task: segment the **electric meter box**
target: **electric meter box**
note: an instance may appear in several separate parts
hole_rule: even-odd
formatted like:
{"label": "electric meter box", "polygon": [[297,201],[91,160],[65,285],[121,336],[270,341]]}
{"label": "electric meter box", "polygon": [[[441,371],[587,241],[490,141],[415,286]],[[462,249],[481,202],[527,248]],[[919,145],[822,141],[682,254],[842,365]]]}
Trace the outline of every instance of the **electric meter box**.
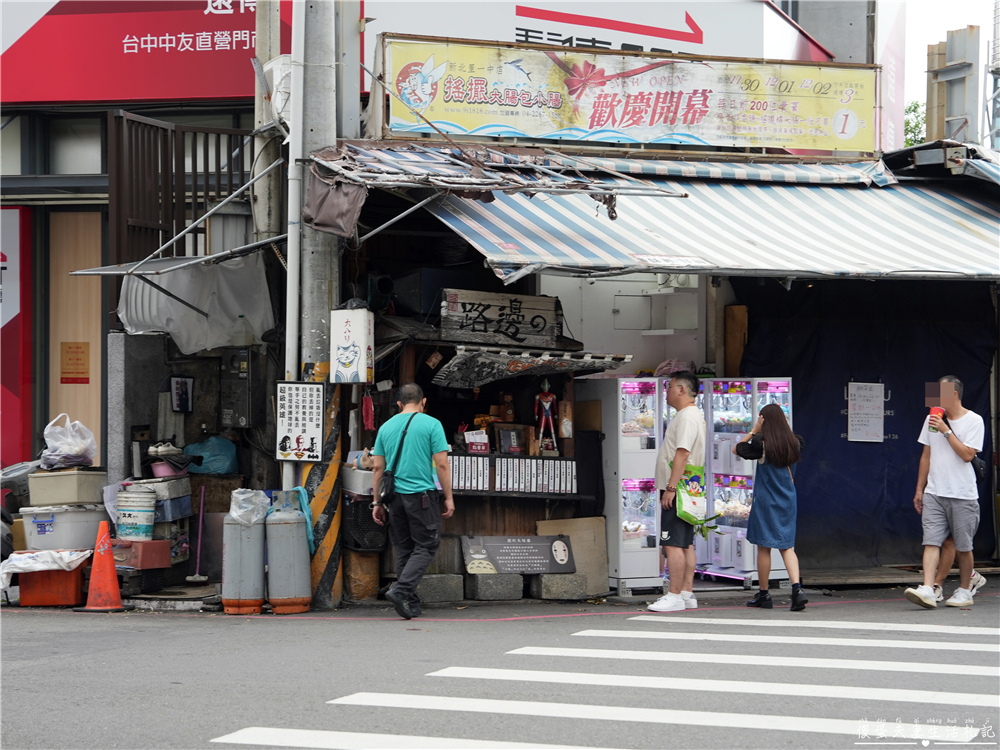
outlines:
{"label": "electric meter box", "polygon": [[252,347],[224,347],[222,351],[220,367],[220,407],[221,425],[225,428],[240,428],[264,426],[264,409],[266,400],[262,385],[263,381],[262,363],[258,351]]}
{"label": "electric meter box", "polygon": [[331,343],[330,368],[330,381],[336,383],[363,383],[372,384],[374,380],[374,313],[364,309],[331,311],[331,321],[330,336]]}

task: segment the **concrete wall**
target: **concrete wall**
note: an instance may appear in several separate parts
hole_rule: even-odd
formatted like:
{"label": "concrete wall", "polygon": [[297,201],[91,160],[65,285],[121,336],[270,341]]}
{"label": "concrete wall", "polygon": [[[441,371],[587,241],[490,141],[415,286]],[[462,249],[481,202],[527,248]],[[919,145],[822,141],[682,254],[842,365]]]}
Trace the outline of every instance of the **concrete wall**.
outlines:
{"label": "concrete wall", "polygon": [[[653,370],[667,358],[693,360],[699,366],[706,361],[706,278],[687,276],[688,288],[696,286],[696,292],[667,295],[655,293],[658,287],[657,274],[632,274],[618,277],[601,279],[583,279],[546,275],[540,276],[540,294],[559,296],[563,307],[566,324],[563,334],[582,341],[587,351],[634,355],[631,363],[613,371],[616,376],[629,376],[640,370]],[[668,329],[695,329],[697,333],[678,335],[643,335],[643,331]]]}

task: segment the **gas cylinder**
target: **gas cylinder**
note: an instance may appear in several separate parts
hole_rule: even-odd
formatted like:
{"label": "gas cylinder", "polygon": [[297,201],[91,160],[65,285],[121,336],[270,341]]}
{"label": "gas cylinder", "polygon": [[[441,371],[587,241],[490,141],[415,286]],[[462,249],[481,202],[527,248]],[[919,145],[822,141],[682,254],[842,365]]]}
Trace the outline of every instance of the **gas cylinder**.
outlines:
{"label": "gas cylinder", "polygon": [[297,492],[273,492],[273,505],[266,518],[268,567],[267,571],[268,599],[274,614],[288,614],[306,612],[310,608],[312,591],[310,571],[310,559],[305,516],[298,506]]}
{"label": "gas cylinder", "polygon": [[223,522],[222,603],[226,614],[261,614],[264,599],[264,572],[265,524],[261,522],[245,526],[227,513]]}

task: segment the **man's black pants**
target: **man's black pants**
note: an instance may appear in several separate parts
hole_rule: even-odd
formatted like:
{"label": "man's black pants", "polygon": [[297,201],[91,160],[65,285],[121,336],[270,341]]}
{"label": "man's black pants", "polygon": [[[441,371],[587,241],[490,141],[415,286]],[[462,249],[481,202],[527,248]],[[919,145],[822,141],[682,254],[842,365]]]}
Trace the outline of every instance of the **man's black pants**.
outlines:
{"label": "man's black pants", "polygon": [[392,587],[392,591],[408,602],[419,602],[416,589],[440,545],[441,512],[440,505],[440,495],[435,489],[426,492],[413,494],[396,493],[389,507],[389,530],[390,540],[396,551],[397,581]]}

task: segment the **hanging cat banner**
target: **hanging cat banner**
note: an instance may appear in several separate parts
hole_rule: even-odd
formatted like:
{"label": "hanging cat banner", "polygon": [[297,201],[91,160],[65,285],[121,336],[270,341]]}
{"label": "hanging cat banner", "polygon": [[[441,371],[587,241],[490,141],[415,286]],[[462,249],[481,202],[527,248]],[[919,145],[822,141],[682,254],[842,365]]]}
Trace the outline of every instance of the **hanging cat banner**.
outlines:
{"label": "hanging cat banner", "polygon": [[374,359],[373,355],[374,337],[374,314],[366,309],[331,311],[331,326],[330,330],[331,350],[330,381],[337,383],[365,383],[370,384],[374,382]]}
{"label": "hanging cat banner", "polygon": [[512,45],[499,46],[485,42],[454,42],[436,37],[383,37],[384,80],[391,89],[387,130],[398,138],[423,133],[591,142],[705,145],[737,147],[768,147],[866,152],[876,151],[877,67],[700,57],[696,59]]}

